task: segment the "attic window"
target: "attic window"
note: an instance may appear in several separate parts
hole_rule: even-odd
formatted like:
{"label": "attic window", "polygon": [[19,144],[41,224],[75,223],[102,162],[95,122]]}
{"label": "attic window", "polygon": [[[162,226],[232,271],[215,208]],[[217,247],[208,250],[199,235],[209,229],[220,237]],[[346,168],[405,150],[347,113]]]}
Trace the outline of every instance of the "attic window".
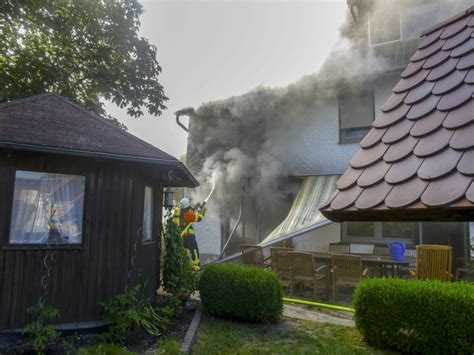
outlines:
{"label": "attic window", "polygon": [[369,42],[371,46],[374,46],[382,44],[401,40],[401,24],[400,7],[398,1],[394,0],[379,0],[374,3],[374,7],[370,13],[368,22],[369,28]]}
{"label": "attic window", "polygon": [[85,176],[41,172],[23,171],[18,170],[16,173],[10,229],[10,244],[80,244],[82,240],[83,208],[84,204]]}
{"label": "attic window", "polygon": [[340,143],[356,143],[361,141],[368,132],[374,119],[374,102],[372,92],[358,92],[360,93],[351,92],[339,98],[339,110],[340,132]]}

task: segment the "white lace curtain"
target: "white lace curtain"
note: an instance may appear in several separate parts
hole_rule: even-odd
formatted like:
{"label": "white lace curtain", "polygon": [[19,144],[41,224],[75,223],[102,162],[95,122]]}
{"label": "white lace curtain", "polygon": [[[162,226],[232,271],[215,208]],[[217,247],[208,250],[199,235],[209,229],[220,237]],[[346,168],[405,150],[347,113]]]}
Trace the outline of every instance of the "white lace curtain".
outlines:
{"label": "white lace curtain", "polygon": [[10,230],[10,243],[32,244],[57,243],[81,243],[82,235],[82,222],[85,184],[85,177],[76,175],[44,173],[45,172],[16,171],[13,207]]}

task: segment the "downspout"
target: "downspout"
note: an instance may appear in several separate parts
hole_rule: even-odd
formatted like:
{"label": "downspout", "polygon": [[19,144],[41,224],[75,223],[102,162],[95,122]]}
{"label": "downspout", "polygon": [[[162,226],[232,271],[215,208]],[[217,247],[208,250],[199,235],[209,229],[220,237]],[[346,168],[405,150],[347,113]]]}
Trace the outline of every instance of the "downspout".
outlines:
{"label": "downspout", "polygon": [[175,112],[176,120],[176,122],[184,131],[189,132],[189,128],[184,125],[180,120],[181,115],[182,116],[186,116],[190,117],[195,115],[195,111],[194,108],[190,107],[186,107],[188,108],[184,108]]}
{"label": "downspout", "polygon": [[358,1],[356,0],[348,0],[346,1],[350,11],[351,15],[355,22],[356,23],[358,23],[358,19],[355,10],[356,8],[358,11]]}

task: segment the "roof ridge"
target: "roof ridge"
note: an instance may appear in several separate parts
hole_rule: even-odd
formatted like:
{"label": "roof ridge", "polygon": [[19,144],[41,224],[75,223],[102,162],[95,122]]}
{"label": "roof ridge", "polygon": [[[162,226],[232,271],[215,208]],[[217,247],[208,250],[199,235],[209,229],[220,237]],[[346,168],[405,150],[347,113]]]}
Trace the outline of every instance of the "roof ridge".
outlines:
{"label": "roof ridge", "polygon": [[474,13],[474,5],[473,5],[460,13],[456,14],[437,24],[423,31],[420,36],[421,37],[425,36],[435,31],[452,23],[456,21],[473,13]]}
{"label": "roof ridge", "polygon": [[27,98],[16,99],[11,101],[1,102],[0,105],[0,109],[4,109],[3,108],[17,105],[35,101],[42,98],[50,96],[60,96],[59,94],[52,92],[46,92],[48,93],[38,94],[33,96],[25,97]]}

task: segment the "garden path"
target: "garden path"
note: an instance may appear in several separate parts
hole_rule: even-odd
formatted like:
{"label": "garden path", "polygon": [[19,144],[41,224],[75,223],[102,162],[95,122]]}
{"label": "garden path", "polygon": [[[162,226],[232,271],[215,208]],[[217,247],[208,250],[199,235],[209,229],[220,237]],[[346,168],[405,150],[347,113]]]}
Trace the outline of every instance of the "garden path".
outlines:
{"label": "garden path", "polygon": [[283,316],[287,317],[317,322],[334,324],[338,325],[351,327],[355,327],[355,322],[351,319],[346,318],[348,317],[338,317],[324,313],[313,310],[310,310],[302,307],[286,304],[284,304]]}

